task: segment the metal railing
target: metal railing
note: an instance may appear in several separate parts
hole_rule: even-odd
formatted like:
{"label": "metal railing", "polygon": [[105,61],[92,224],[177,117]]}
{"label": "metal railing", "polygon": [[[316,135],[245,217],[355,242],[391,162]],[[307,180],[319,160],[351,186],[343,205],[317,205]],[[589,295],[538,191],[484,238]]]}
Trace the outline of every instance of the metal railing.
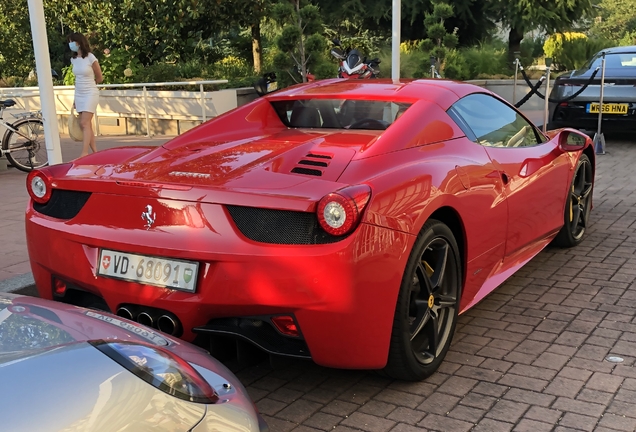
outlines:
{"label": "metal railing", "polygon": [[[144,110],[144,114],[147,134],[150,135],[150,116],[148,106],[148,88],[155,87],[186,86],[199,85],[201,112],[201,116],[204,123],[207,119],[205,102],[206,98],[204,88],[205,85],[216,85],[228,83],[228,80],[200,80],[198,81],[190,81],[143,83],[107,84],[98,84],[97,87],[101,89],[134,88],[142,88],[142,93]],[[5,94],[4,89],[0,87],[0,98],[13,97],[23,97],[28,94],[15,93]],[[54,90],[67,90],[74,89],[76,86],[53,86]],[[99,130],[98,113],[96,112],[94,118],[96,128],[96,132],[99,136]],[[24,87],[20,90],[27,91],[32,91],[39,92],[39,87]]]}

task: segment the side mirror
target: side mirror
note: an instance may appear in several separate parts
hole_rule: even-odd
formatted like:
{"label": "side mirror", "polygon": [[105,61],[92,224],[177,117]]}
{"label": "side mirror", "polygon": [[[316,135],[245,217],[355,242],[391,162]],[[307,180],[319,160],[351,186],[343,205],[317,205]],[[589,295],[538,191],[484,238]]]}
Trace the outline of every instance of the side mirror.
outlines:
{"label": "side mirror", "polygon": [[340,47],[341,45],[341,43],[339,39],[333,39],[332,42],[335,46]]}
{"label": "side mirror", "polygon": [[568,152],[574,152],[582,150],[585,146],[591,139],[585,134],[581,132],[569,129],[566,129],[561,132],[559,136],[559,144],[562,150]]}

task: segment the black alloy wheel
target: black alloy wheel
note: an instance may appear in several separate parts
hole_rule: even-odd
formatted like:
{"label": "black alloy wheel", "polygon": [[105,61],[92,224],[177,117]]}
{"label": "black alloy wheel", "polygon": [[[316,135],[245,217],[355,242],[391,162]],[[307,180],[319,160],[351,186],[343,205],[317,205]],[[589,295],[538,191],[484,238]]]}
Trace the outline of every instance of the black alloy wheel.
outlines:
{"label": "black alloy wheel", "polygon": [[431,375],[439,367],[449,348],[456,325],[462,281],[459,250],[451,230],[443,223],[435,220],[431,220],[426,223],[413,248],[402,282],[395,314],[388,362],[384,372],[394,378],[408,380],[421,380]]}
{"label": "black alloy wheel", "polygon": [[572,247],[577,245],[581,242],[589,224],[589,218],[591,210],[593,186],[593,169],[590,161],[587,155],[582,154],[577,164],[566,203],[564,215],[564,224],[554,241],[557,246],[564,247]]}

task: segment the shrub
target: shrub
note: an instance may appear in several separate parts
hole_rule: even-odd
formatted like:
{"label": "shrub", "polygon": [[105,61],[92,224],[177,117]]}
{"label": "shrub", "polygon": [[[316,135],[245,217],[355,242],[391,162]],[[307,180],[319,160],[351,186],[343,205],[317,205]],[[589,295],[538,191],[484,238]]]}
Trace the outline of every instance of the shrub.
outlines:
{"label": "shrub", "polygon": [[619,46],[625,46],[636,45],[636,30],[635,30],[625,34],[625,35],[619,42]]}
{"label": "shrub", "polygon": [[461,49],[460,52],[465,60],[468,73],[468,79],[474,79],[481,75],[504,75],[509,76],[508,55],[506,47],[502,45],[481,43],[479,46]]}
{"label": "shrub", "polygon": [[248,64],[245,60],[235,56],[230,55],[215,63],[208,68],[208,74],[210,79],[232,79],[236,77],[241,77],[252,76],[253,74],[252,66]]}
{"label": "shrub", "polygon": [[529,66],[533,64],[537,58],[544,56],[544,48],[545,38],[541,37],[537,37],[533,38],[524,38],[521,43],[521,55],[520,60],[521,64],[525,67]]}
{"label": "shrub", "polygon": [[72,65],[68,65],[63,68],[62,69],[63,84],[66,86],[71,86],[75,84],[75,76],[72,70],[73,69]]}
{"label": "shrub", "polygon": [[138,58],[137,53],[120,48],[115,48],[109,51],[105,50],[104,56],[100,60],[100,64],[102,71],[105,84],[140,82],[144,82],[139,75],[143,68],[143,66]]}
{"label": "shrub", "polygon": [[0,80],[0,87],[7,87],[11,88],[18,87],[22,87],[26,84],[24,78],[15,76],[8,76],[1,79]]}
{"label": "shrub", "polygon": [[468,63],[463,55],[457,50],[454,49],[447,52],[447,56],[444,63],[444,74],[445,78],[457,80],[466,80],[470,78],[470,71]]}
{"label": "shrub", "polygon": [[206,67],[201,61],[197,60],[191,60],[184,63],[177,64],[177,76],[183,79],[198,79],[204,76],[206,72]]}
{"label": "shrub", "polygon": [[175,64],[159,63],[155,63],[140,70],[135,78],[136,82],[171,82],[177,80],[178,69]]}
{"label": "shrub", "polygon": [[546,57],[552,57],[553,62],[558,70],[570,70],[579,68],[596,53],[605,48],[615,45],[615,42],[598,37],[588,38],[583,33],[564,33],[551,35],[546,41],[544,45],[544,50]]}

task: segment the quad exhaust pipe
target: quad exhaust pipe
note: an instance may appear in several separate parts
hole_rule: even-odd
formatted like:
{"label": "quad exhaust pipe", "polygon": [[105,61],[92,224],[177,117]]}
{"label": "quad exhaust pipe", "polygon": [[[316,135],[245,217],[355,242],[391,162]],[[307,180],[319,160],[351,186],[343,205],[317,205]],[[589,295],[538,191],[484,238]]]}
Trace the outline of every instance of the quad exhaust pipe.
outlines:
{"label": "quad exhaust pipe", "polygon": [[137,317],[137,322],[141,324],[149,327],[153,327],[154,321],[155,321],[153,317],[150,313],[144,311],[144,312],[139,313]]}
{"label": "quad exhaust pipe", "polygon": [[146,309],[137,309],[136,307],[122,306],[117,309],[116,315],[129,320],[138,322],[140,324],[157,329],[170,335],[176,336],[181,334],[181,326],[178,318],[166,311]]}
{"label": "quad exhaust pipe", "polygon": [[117,316],[119,316],[129,320],[134,320],[134,317],[132,311],[126,307],[120,307],[117,311]]}
{"label": "quad exhaust pipe", "polygon": [[176,333],[178,329],[178,325],[176,321],[171,316],[167,315],[163,315],[158,318],[157,323],[157,328],[161,331],[168,334],[172,335]]}

